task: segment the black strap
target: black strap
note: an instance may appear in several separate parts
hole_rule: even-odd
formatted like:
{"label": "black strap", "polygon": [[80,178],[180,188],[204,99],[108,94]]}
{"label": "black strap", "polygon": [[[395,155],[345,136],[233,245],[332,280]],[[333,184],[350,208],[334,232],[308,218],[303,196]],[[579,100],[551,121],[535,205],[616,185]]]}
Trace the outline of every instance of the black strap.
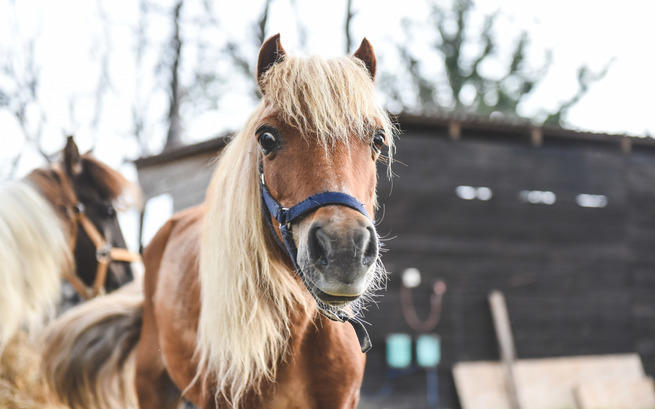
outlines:
{"label": "black strap", "polygon": [[267,187],[264,179],[262,166],[260,163],[260,190],[262,195],[263,209],[263,215],[275,239],[280,242],[268,215],[268,211],[278,222],[283,241],[281,243],[287,252],[299,277],[314,299],[320,312],[329,319],[340,322],[349,322],[353,327],[357,336],[362,352],[366,353],[373,347],[369,334],[361,321],[355,317],[348,314],[341,309],[334,312],[334,308],[327,305],[315,295],[311,289],[312,284],[308,282],[297,262],[297,248],[294,242],[291,223],[304,215],[321,207],[329,205],[340,205],[352,208],[370,218],[363,206],[358,200],[347,194],[340,192],[324,192],[311,196],[290,208],[284,208],[273,197]]}

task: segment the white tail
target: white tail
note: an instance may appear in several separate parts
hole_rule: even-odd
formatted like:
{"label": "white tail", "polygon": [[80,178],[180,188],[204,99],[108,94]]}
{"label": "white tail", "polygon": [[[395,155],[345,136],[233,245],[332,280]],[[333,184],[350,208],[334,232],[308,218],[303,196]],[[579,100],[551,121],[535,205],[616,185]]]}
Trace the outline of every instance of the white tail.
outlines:
{"label": "white tail", "polygon": [[139,338],[142,320],[143,286],[141,278],[134,282],[111,294],[93,299],[70,310],[49,325],[45,330],[43,363],[44,367],[44,375],[50,387],[61,402],[73,409],[92,408],[102,409],[117,408],[137,408],[134,388],[133,351]]}

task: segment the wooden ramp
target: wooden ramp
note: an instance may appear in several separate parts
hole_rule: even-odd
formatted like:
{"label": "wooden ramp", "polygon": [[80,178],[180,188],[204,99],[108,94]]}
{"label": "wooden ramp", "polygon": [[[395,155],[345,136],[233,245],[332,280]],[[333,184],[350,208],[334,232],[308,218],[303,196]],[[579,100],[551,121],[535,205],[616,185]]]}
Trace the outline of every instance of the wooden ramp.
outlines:
{"label": "wooden ramp", "polygon": [[[655,409],[655,394],[652,381],[645,376],[641,361],[637,354],[621,354],[617,355],[589,356],[517,360],[513,365],[513,372],[520,408],[526,409]],[[508,394],[506,370],[500,362],[463,362],[455,365],[453,370],[456,386],[462,409],[512,409]]]}

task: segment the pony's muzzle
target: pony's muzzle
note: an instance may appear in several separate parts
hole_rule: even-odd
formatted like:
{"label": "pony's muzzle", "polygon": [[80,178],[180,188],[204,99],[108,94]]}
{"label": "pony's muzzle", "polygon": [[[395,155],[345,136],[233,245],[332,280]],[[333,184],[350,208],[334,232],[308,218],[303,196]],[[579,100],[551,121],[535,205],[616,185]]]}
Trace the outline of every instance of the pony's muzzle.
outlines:
{"label": "pony's muzzle", "polygon": [[365,217],[358,217],[353,219],[343,220],[335,220],[335,218],[321,219],[313,221],[308,230],[306,240],[306,255],[314,273],[312,279],[317,288],[322,294],[317,295],[329,302],[350,301],[358,297],[365,291],[369,281],[367,275],[374,268],[378,255],[378,240],[376,232],[372,224]]}

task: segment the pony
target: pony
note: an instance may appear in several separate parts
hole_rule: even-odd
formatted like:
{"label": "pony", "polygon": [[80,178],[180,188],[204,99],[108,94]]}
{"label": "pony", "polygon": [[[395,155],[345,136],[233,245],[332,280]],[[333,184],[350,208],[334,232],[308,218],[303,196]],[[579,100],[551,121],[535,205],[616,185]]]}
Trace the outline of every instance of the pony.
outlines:
{"label": "pony", "polygon": [[[353,56],[330,59],[288,56],[277,34],[266,41],[259,51],[256,76],[262,99],[242,129],[222,151],[203,204],[174,215],[155,236],[144,251],[145,276],[141,303],[124,294],[108,295],[71,310],[48,330],[48,348],[43,358],[51,387],[72,408],[107,407],[131,386],[107,388],[134,358],[134,384],[140,409],[177,407],[184,398],[201,408],[356,408],[370,339],[358,317],[370,295],[384,285],[385,273],[379,258],[379,240],[372,218],[376,205],[377,163],[387,148],[390,163],[395,129],[385,110],[376,102],[374,86],[376,59],[372,46],[365,38]],[[119,340],[103,334],[120,334]]]}
{"label": "pony", "polygon": [[[36,169],[20,180],[10,182],[0,187],[0,260],[0,352],[18,330],[24,326],[32,333],[54,314],[61,296],[61,278],[69,278],[87,299],[91,294],[82,286],[94,283],[104,248],[97,248],[96,243],[108,244],[116,248],[125,249],[125,242],[117,220],[113,203],[124,191],[136,192],[135,187],[120,174],[89,155],[80,155],[73,138],[69,137],[63,152],[63,160],[45,168]],[[110,272],[108,280],[102,282],[102,291],[114,289],[133,278],[129,263],[105,263]]]}
{"label": "pony", "polygon": [[132,204],[128,198],[138,205],[139,189],[117,172],[88,154],[80,155],[73,138],[69,136],[62,154],[62,160],[46,167],[34,170],[23,179],[0,185],[0,260],[0,378],[0,407],[42,408],[54,406],[51,397],[44,388],[40,366],[38,337],[41,326],[66,306],[59,302],[65,292],[62,286],[62,278],[68,279],[79,292],[78,296],[68,298],[67,302],[88,298],[105,291],[110,291],[132,279],[133,274],[129,262],[139,257],[125,250],[125,242],[117,220],[115,206]]}

